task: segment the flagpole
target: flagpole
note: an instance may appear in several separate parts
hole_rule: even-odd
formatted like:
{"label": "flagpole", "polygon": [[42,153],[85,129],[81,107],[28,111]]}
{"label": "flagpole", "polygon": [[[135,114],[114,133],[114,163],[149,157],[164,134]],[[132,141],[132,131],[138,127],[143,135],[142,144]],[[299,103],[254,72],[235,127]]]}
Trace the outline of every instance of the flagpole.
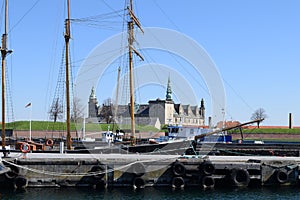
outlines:
{"label": "flagpole", "polygon": [[32,113],[32,103],[28,103],[25,107],[25,108],[30,107],[29,110],[30,108],[29,113],[29,141],[31,141],[32,137],[32,130],[31,132],[32,126],[31,128],[32,124],[31,125],[32,121],[31,123],[32,119],[31,121]]}
{"label": "flagpole", "polygon": [[31,121],[32,113],[32,104],[30,107],[30,116],[29,117],[30,121],[29,134],[29,141],[33,140],[32,139],[32,119]]}

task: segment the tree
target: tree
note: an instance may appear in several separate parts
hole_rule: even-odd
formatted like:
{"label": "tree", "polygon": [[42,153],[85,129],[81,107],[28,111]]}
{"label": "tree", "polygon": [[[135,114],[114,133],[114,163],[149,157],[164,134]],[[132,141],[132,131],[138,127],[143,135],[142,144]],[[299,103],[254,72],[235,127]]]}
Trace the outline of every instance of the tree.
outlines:
{"label": "tree", "polygon": [[103,117],[108,125],[110,123],[113,122],[113,107],[112,100],[109,98],[105,100],[104,101],[101,109],[100,116],[103,120]]}
{"label": "tree", "polygon": [[62,103],[61,103],[59,98],[55,99],[57,100],[54,100],[49,112],[50,116],[50,119],[53,119],[54,123],[55,121],[56,123],[57,119],[62,119],[63,117],[63,108]]}
{"label": "tree", "polygon": [[77,122],[83,122],[80,120],[83,120],[84,116],[83,110],[83,106],[80,104],[80,100],[78,98],[74,98],[73,101],[72,115],[71,117],[72,121]]}
{"label": "tree", "polygon": [[[256,110],[252,115],[251,120],[256,120],[263,119],[267,118],[266,111],[262,108],[260,108]],[[261,121],[256,122],[258,123],[258,127],[259,129],[260,122]]]}

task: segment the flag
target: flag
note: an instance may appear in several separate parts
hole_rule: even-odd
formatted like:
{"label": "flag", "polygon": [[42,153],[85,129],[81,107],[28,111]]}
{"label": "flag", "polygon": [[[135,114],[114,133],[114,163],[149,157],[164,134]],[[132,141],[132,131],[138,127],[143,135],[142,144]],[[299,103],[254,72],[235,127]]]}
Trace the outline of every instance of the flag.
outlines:
{"label": "flag", "polygon": [[32,105],[30,104],[32,103],[29,103],[24,107],[26,108]]}

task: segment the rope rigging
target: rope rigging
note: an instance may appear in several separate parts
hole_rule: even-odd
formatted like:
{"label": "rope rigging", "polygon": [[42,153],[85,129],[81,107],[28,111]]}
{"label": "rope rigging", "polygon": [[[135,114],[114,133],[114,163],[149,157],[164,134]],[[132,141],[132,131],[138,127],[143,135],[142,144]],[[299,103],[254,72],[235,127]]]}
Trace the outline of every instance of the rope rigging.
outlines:
{"label": "rope rigging", "polygon": [[24,15],[17,21],[15,25],[13,25],[11,29],[10,28],[9,33],[21,23],[22,20],[23,22],[23,20],[33,9],[40,1],[41,0],[37,0],[28,10],[29,11],[26,11]]}
{"label": "rope rigging", "polygon": [[[103,29],[104,28],[112,30],[117,29],[115,30],[119,30],[123,19],[123,15],[124,9],[123,9],[116,11],[105,14],[101,14],[99,15],[82,18],[76,19],[71,19],[71,22],[73,22],[73,24],[85,25],[86,26],[94,28],[99,28]],[[121,18],[122,20],[117,20]]]}
{"label": "rope rigging", "polygon": [[60,67],[58,77],[57,83],[53,100],[49,111],[50,116],[50,120],[51,119],[55,122],[58,120],[63,118],[64,109],[65,97],[65,85],[64,87],[65,82],[65,78],[64,73],[65,75],[64,58],[64,52],[65,50],[63,49]]}
{"label": "rope rigging", "polygon": [[[5,90],[7,91],[6,94],[7,103],[6,112],[7,121],[10,122],[14,121],[14,117],[13,102],[11,85],[11,81],[10,81],[8,73],[6,73],[6,88]],[[6,65],[6,72],[8,72],[9,71]]]}

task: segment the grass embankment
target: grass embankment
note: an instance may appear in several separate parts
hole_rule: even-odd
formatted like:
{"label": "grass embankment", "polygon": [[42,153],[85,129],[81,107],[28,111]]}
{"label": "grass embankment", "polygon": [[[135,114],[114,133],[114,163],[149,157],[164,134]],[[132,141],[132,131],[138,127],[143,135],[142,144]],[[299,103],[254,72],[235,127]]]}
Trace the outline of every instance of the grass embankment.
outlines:
{"label": "grass embankment", "polygon": [[[300,134],[300,129],[298,128],[293,129],[285,128],[266,128],[260,129],[262,128],[258,128],[254,129],[243,129],[243,133],[248,134]],[[239,130],[235,130],[231,132],[234,133],[239,133]]]}
{"label": "grass embankment", "polygon": [[[261,140],[268,141],[266,140],[279,141],[300,141],[300,129],[298,128],[293,129],[283,128],[259,128],[261,129],[255,128],[257,129],[243,129],[244,139],[249,140]],[[61,122],[39,121],[31,121],[31,129],[34,131],[66,131],[66,122]],[[94,132],[105,131],[109,129],[112,130],[121,129],[128,133],[130,132],[130,125],[122,125],[122,128],[112,124],[107,124],[87,123],[85,127],[87,132]],[[29,130],[29,121],[15,121],[17,122],[8,123],[6,126],[7,129],[20,130],[25,131]],[[166,131],[166,129],[158,130],[153,127],[149,126],[139,126],[135,129],[140,132],[149,132]],[[82,127],[82,124],[71,123],[71,131],[81,131]],[[235,130],[230,132],[230,133],[238,135],[241,133],[237,130]],[[285,135],[285,137],[279,136],[281,135]],[[297,137],[295,136],[292,135],[297,135]]]}
{"label": "grass embankment", "polygon": [[[66,129],[66,123],[61,122],[57,122],[39,121],[32,121],[31,124],[31,130],[36,131],[56,130],[62,130]],[[30,122],[28,121],[17,121],[15,122],[7,123],[6,126],[7,129],[20,130],[29,130],[30,128]],[[73,123],[71,123],[71,131],[77,130],[75,128],[75,124]]]}
{"label": "grass embankment", "polygon": [[[49,130],[58,131],[66,130],[66,123],[64,122],[60,122],[40,121],[32,121],[31,124],[31,130],[34,131],[45,131]],[[121,127],[116,126],[118,125],[109,124],[105,124],[87,123],[85,126],[86,131],[105,131],[109,128],[110,130],[114,129],[115,130],[120,128],[124,130],[128,130],[130,129],[130,125],[125,125]],[[30,122],[28,121],[17,121],[15,122],[7,123],[6,126],[7,129],[20,130],[29,130],[30,128]],[[159,130],[155,128],[150,126],[137,126],[137,130],[141,132],[146,132],[157,131]],[[82,129],[82,124],[70,123],[71,131],[78,131]]]}
{"label": "grass embankment", "polygon": [[[243,132],[244,140],[259,140],[266,141],[295,142],[300,142],[300,129],[298,128],[291,129],[287,128],[264,128],[260,129],[256,128],[258,129],[243,129]],[[240,132],[237,130],[233,131],[230,132],[236,135],[234,136],[239,138],[239,136]]]}

